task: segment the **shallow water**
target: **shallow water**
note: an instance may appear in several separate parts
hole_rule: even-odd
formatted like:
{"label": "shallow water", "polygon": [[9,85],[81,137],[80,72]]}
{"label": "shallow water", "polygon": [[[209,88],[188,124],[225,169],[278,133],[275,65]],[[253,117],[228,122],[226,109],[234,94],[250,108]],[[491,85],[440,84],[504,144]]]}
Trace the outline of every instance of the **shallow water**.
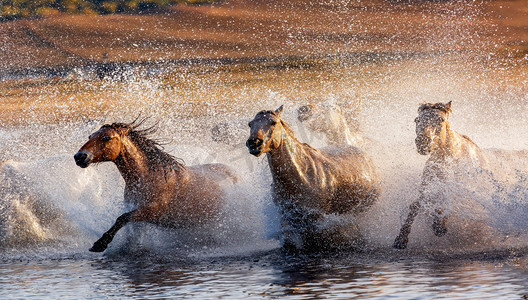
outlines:
{"label": "shallow water", "polygon": [[360,254],[319,257],[288,257],[274,251],[243,256],[208,258],[180,258],[148,256],[129,256],[107,257],[80,255],[65,256],[57,259],[25,259],[4,261],[0,269],[1,296],[5,299],[30,298],[42,299],[119,298],[157,299],[161,298],[232,299],[324,299],[333,298],[342,299],[359,298],[424,299],[428,298],[441,299],[522,299],[528,295],[528,287],[526,283],[527,269],[519,258],[482,259],[461,258],[449,259],[438,259],[415,256],[400,257],[393,253]]}
{"label": "shallow water", "polygon": [[[72,156],[99,124],[66,117],[80,110],[53,102],[55,98],[75,96],[75,91],[64,91],[61,87],[42,85],[33,91],[33,100],[19,117],[18,125],[0,128],[1,158],[5,160],[0,173],[3,185],[0,212],[0,298],[171,298],[342,298],[376,298],[521,299],[528,296],[528,238],[526,162],[510,162],[498,154],[497,163],[516,174],[497,181],[483,180],[451,186],[457,195],[471,196],[471,200],[453,208],[454,217],[448,236],[439,239],[431,233],[429,216],[421,214],[417,217],[407,251],[392,250],[391,246],[410,204],[416,197],[425,158],[416,153],[414,142],[414,120],[419,103],[453,100],[452,126],[458,131],[468,135],[481,147],[511,150],[528,149],[526,70],[513,65],[502,69],[471,65],[461,66],[458,59],[451,56],[355,65],[342,65],[327,69],[297,69],[195,73],[183,73],[176,83],[161,76],[120,82],[79,81],[76,85],[96,93],[85,95],[87,103],[104,102],[108,110],[86,112],[92,119],[107,118],[106,122],[131,121],[140,113],[159,121],[160,129],[156,136],[167,142],[165,149],[190,165],[209,162],[223,162],[237,169],[245,182],[230,190],[222,221],[214,226],[189,232],[185,230],[167,231],[148,225],[126,226],[104,254],[92,254],[86,250],[113,222],[118,215],[128,209],[122,202],[123,181],[112,164],[102,164],[82,170],[75,165]],[[380,170],[383,191],[380,201],[357,221],[366,241],[363,251],[311,256],[285,256],[279,249],[277,208],[272,204],[269,186],[271,181],[266,159],[250,157],[243,143],[245,137],[228,145],[211,139],[210,128],[219,121],[251,119],[260,109],[273,109],[285,103],[285,117],[293,126],[300,139],[317,147],[326,145],[325,138],[304,128],[295,121],[295,107],[310,101],[361,101],[361,127],[368,141],[365,146]],[[50,104],[47,113],[60,120],[36,119],[44,102]]]}

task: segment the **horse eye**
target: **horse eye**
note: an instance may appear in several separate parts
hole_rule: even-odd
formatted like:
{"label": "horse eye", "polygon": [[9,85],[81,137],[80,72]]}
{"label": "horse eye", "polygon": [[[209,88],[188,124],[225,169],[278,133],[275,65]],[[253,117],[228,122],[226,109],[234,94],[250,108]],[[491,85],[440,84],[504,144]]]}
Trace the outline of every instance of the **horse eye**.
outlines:
{"label": "horse eye", "polygon": [[112,140],[110,139],[113,139],[109,136],[105,136],[100,139],[105,142]]}
{"label": "horse eye", "polygon": [[414,121],[416,123],[418,123],[419,119],[420,118],[415,118]]}
{"label": "horse eye", "polygon": [[271,123],[272,127],[273,126],[277,124],[277,121],[272,120]]}
{"label": "horse eye", "polygon": [[251,120],[248,124],[249,127],[251,127],[253,123]]}

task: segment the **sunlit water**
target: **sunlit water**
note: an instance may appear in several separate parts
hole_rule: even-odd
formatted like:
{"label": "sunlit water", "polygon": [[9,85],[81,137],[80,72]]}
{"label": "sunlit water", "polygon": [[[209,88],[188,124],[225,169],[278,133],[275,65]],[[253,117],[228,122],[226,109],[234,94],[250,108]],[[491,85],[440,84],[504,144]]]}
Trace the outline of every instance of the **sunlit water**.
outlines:
{"label": "sunlit water", "polygon": [[[160,128],[156,136],[167,142],[165,149],[190,165],[211,162],[222,162],[234,167],[245,181],[229,190],[222,220],[212,226],[191,231],[159,229],[151,224],[126,225],[103,255],[86,251],[127,207],[122,202],[124,183],[114,166],[108,163],[80,170],[73,161],[73,154],[99,126],[98,122],[65,121],[3,127],[0,131],[2,187],[0,213],[0,298],[72,299],[81,298],[269,298],[376,298],[521,299],[528,294],[528,168],[525,160],[512,161],[501,155],[496,155],[497,175],[459,182],[450,188],[469,201],[453,206],[454,221],[447,236],[437,239],[430,229],[430,218],[424,213],[417,217],[407,250],[392,250],[391,246],[411,202],[417,198],[421,172],[426,159],[415,152],[413,119],[421,102],[453,101],[452,126],[484,148],[515,150],[528,149],[526,75],[507,69],[469,69],[453,63],[440,64],[445,58],[440,58],[343,66],[320,70],[266,70],[255,72],[212,72],[208,75],[183,72],[177,86],[155,77],[133,78],[127,82],[80,81],[79,85],[100,92],[101,101],[110,103],[110,109],[87,114],[94,119],[107,117],[106,122],[131,121],[140,114],[159,121]],[[295,108],[310,101],[361,101],[362,129],[368,141],[364,147],[376,162],[382,178],[382,197],[374,207],[356,220],[365,238],[365,247],[361,251],[297,257],[287,256],[280,251],[278,214],[270,195],[270,176],[266,159],[250,157],[244,145],[245,136],[229,143],[213,142],[210,130],[218,122],[251,118],[261,109],[273,109],[285,103],[285,119],[292,124],[300,139],[317,147],[326,145],[324,136],[309,131],[296,121]],[[52,87],[42,86],[39,101],[62,96]],[[80,108],[56,107],[50,112],[59,114]],[[39,109],[36,104],[26,112],[29,117]]]}

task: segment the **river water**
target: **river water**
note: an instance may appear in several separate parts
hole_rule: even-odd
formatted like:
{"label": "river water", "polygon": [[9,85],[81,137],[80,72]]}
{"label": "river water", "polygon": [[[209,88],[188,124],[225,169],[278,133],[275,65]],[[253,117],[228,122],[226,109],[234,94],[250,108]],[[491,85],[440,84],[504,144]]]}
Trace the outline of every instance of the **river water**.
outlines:
{"label": "river water", "polygon": [[[528,196],[527,170],[524,160],[514,163],[496,158],[504,170],[514,170],[512,179],[490,187],[488,182],[470,181],[460,184],[460,194],[471,195],[472,201],[453,210],[458,215],[445,238],[434,237],[425,214],[418,215],[407,250],[393,250],[391,246],[410,204],[417,196],[421,173],[426,157],[417,154],[414,144],[414,120],[419,103],[453,101],[452,125],[456,130],[469,136],[481,147],[518,150],[528,149],[528,97],[526,69],[518,65],[489,66],[481,62],[468,63],[449,53],[437,57],[394,59],[356,64],[335,64],[329,67],[235,70],[218,68],[208,71],[176,70],[173,77],[154,76],[115,81],[79,78],[61,83],[31,85],[31,104],[17,116],[17,123],[0,129],[1,157],[4,161],[0,174],[2,181],[0,220],[0,295],[2,299],[159,298],[236,299],[392,298],[401,299],[526,299],[528,293]],[[382,195],[378,203],[357,221],[365,239],[365,247],[355,252],[289,256],[280,250],[278,216],[269,189],[271,180],[266,159],[250,157],[243,143],[246,136],[234,134],[228,141],[212,141],[210,128],[222,121],[244,122],[262,109],[274,109],[285,103],[285,117],[301,140],[317,147],[327,144],[324,135],[309,131],[296,121],[295,108],[306,102],[359,102],[362,131],[368,142],[364,146],[376,163],[381,175]],[[166,140],[165,150],[185,160],[188,165],[210,162],[222,162],[236,168],[245,181],[229,191],[223,221],[215,226],[194,231],[161,229],[149,224],[127,225],[104,254],[92,254],[86,250],[127,208],[122,202],[124,184],[114,165],[107,163],[80,170],[73,161],[73,154],[100,125],[96,120],[106,117],[105,122],[131,121],[140,114],[161,125],[154,137]],[[79,115],[85,116],[92,121],[80,120]],[[73,106],[62,103],[67,98]]]}

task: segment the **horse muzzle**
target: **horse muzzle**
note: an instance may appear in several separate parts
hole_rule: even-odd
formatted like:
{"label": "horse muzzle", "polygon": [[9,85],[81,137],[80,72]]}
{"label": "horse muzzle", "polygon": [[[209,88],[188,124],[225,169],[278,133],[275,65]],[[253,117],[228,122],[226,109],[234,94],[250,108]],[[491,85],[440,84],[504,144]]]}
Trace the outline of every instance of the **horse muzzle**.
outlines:
{"label": "horse muzzle", "polygon": [[417,148],[417,152],[422,155],[426,155],[430,154],[431,151],[430,140],[423,138],[418,137],[415,139],[415,143]]}
{"label": "horse muzzle", "polygon": [[249,153],[257,157],[261,155],[262,153],[263,144],[263,140],[258,138],[250,138],[246,141],[246,145],[249,151]]}
{"label": "horse muzzle", "polygon": [[88,167],[92,160],[92,154],[88,152],[82,151],[80,151],[74,155],[74,159],[76,163],[79,167],[84,168]]}

